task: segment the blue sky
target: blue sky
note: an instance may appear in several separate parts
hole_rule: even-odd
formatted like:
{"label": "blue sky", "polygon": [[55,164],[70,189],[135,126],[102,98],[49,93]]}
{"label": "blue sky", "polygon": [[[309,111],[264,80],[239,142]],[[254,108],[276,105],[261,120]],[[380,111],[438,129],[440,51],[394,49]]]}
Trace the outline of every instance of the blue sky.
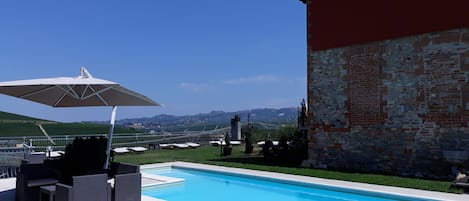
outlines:
{"label": "blue sky", "polygon": [[[233,111],[256,108],[276,108],[297,106],[306,95],[306,27],[305,6],[298,0],[119,0],[99,1],[79,0],[45,1],[29,0],[0,0],[0,81],[78,75],[80,66],[85,66],[93,76],[121,83],[125,87],[139,92],[165,105],[165,107],[122,107],[118,109],[117,118],[146,117],[162,114],[184,115],[209,112],[213,110]],[[6,96],[0,95],[0,110],[42,118],[60,121],[108,120],[111,108],[54,108]]]}

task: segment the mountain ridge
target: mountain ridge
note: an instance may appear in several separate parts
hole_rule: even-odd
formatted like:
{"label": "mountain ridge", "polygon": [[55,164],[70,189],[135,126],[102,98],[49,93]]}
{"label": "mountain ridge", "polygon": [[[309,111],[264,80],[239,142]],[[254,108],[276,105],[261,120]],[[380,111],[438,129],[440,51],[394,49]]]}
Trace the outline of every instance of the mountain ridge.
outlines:
{"label": "mountain ridge", "polygon": [[232,112],[216,111],[216,110],[206,113],[202,113],[191,115],[174,115],[164,114],[156,115],[152,117],[120,119],[115,123],[125,125],[133,125],[138,124],[142,125],[147,129],[151,129],[156,130],[163,129],[181,128],[179,129],[196,126],[202,127],[211,126],[215,127],[217,125],[223,126],[230,125],[230,121],[236,115],[240,115],[241,119],[241,122],[247,122],[248,114],[250,115],[250,122],[259,122],[283,124],[288,123],[296,123],[297,119],[297,108],[293,107],[287,107],[278,109],[268,108],[260,108],[243,110]]}

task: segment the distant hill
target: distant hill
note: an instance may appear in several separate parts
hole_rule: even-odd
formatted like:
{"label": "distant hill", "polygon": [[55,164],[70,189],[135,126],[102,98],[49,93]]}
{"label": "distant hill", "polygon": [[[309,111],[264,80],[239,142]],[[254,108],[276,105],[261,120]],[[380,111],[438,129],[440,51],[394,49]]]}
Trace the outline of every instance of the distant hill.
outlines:
{"label": "distant hill", "polygon": [[[152,117],[145,118],[123,119],[117,121],[118,127],[116,127],[115,133],[126,133],[139,132],[141,131],[129,128],[124,128],[124,126],[134,124],[142,124],[146,130],[165,131],[202,130],[211,130],[217,127],[220,128],[230,125],[230,120],[236,115],[240,115],[242,122],[247,122],[247,118],[249,113],[252,122],[261,122],[275,124],[296,123],[297,115],[297,108],[291,108],[271,109],[269,108],[245,110],[233,112],[214,111],[207,113],[192,115],[188,115],[180,116],[163,114]],[[66,135],[89,134],[96,134],[107,133],[109,128],[106,122],[61,123],[14,114],[0,111],[0,137],[13,136],[42,136],[42,132],[38,129],[37,124],[42,124],[49,135]]]}
{"label": "distant hill", "polygon": [[[63,123],[34,118],[26,116],[9,113],[0,111],[0,137],[25,136],[42,136],[43,134],[39,128],[38,128],[37,124],[42,124],[45,129],[49,135],[68,135],[91,134],[103,134],[108,133],[109,125],[105,124],[81,123]],[[139,132],[132,129],[124,128],[120,127],[116,127],[115,133],[128,133]]]}
{"label": "distant hill", "polygon": [[184,130],[186,129],[191,130],[204,130],[213,129],[217,126],[228,126],[232,118],[236,115],[240,115],[241,119],[241,122],[247,122],[248,114],[250,114],[251,121],[256,122],[261,122],[278,124],[291,123],[296,123],[297,119],[297,109],[292,107],[290,108],[272,109],[268,108],[260,109],[255,109],[232,112],[214,111],[207,113],[192,115],[179,116],[163,114],[154,116],[154,117],[143,118],[123,119],[116,122],[121,125],[140,124],[144,125],[146,129],[171,131]]}
{"label": "distant hill", "polygon": [[26,116],[10,113],[0,111],[0,122],[5,121],[9,122],[16,121],[20,122],[21,121],[27,121],[36,122],[34,121],[48,122],[48,120],[39,119]]}

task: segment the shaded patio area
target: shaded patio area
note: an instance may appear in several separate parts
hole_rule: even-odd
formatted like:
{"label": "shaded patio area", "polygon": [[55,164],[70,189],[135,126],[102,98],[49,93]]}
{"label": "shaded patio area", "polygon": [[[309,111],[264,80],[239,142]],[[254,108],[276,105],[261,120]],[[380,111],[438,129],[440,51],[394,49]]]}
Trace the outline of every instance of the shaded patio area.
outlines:
{"label": "shaded patio area", "polygon": [[[3,201],[15,201],[15,188],[16,178],[9,178],[7,179],[0,179],[0,200]],[[142,177],[142,185],[150,185],[155,183],[156,182],[162,182],[154,179],[155,178],[150,178]],[[163,200],[154,198],[142,195],[141,201],[165,201]]]}

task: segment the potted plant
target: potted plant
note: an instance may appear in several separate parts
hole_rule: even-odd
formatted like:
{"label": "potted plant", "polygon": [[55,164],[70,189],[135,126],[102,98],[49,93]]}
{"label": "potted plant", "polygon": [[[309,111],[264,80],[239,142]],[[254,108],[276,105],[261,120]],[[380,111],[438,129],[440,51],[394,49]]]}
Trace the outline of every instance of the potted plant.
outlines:
{"label": "potted plant", "polygon": [[230,137],[228,132],[226,132],[225,135],[225,147],[223,147],[223,156],[227,156],[231,155],[232,151],[232,146],[230,142]]}
{"label": "potted plant", "polygon": [[245,152],[246,154],[250,154],[254,152],[253,151],[254,146],[252,144],[252,126],[249,122],[248,125],[243,129],[245,145]]}
{"label": "potted plant", "polygon": [[106,172],[103,168],[106,158],[106,152],[107,138],[101,137],[97,137],[83,138],[78,137],[71,144],[66,145],[65,153],[61,159],[63,164],[63,178],[61,178],[62,182],[66,184],[70,184],[72,176],[77,176],[90,174],[94,174],[100,172]]}

